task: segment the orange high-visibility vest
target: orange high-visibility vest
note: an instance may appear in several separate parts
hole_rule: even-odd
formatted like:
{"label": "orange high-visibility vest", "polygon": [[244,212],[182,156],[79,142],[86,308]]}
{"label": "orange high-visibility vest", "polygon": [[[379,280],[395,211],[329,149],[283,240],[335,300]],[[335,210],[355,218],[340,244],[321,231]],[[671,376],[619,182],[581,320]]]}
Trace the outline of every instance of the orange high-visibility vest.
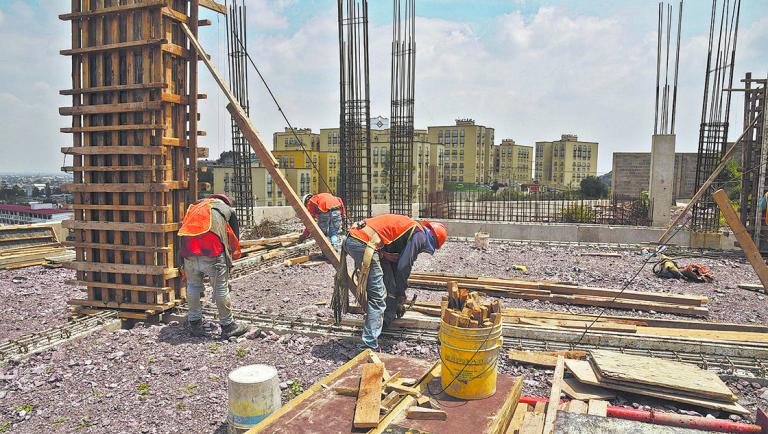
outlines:
{"label": "orange high-visibility vest", "polygon": [[[201,235],[211,231],[212,225],[212,204],[216,199],[209,198],[190,205],[184,218],[181,227],[178,232],[178,236],[188,236],[192,237]],[[242,255],[240,243],[227,221],[226,226],[227,245],[233,259],[239,259]],[[219,238],[222,237],[218,234]]]}
{"label": "orange high-visibility vest", "polygon": [[[382,215],[365,219],[365,225],[373,230],[379,235],[381,242],[384,246],[394,243],[404,236],[410,236],[412,233],[411,229],[415,227],[422,228],[418,222],[407,216],[395,214],[384,214]],[[351,228],[348,234],[365,242],[370,242],[370,237],[365,232],[357,228]]]}
{"label": "orange high-visibility vest", "polygon": [[339,209],[343,208],[343,203],[341,199],[329,193],[319,193],[314,195],[309,199],[308,206],[311,204],[315,205],[319,211],[325,213],[332,209]]}

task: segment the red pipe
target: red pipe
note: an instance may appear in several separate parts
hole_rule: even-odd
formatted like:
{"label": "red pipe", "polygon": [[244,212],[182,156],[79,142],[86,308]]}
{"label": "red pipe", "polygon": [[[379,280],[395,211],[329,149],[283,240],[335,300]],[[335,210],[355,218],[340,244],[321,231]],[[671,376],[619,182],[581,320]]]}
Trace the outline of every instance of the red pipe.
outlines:
{"label": "red pipe", "polygon": [[[719,432],[736,433],[763,433],[762,427],[758,425],[734,422],[728,420],[682,415],[677,414],[633,409],[614,406],[607,406],[607,416],[618,418],[662,425],[690,428]],[[548,402],[548,398],[521,396],[519,402],[526,404],[534,405],[538,402]]]}

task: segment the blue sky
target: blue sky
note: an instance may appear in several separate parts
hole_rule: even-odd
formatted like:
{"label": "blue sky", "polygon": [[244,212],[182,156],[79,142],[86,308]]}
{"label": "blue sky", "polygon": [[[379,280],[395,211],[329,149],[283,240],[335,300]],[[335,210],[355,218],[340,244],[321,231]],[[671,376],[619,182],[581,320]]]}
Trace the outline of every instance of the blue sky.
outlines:
{"label": "blue sky", "polygon": [[[479,123],[496,129],[496,139],[509,138],[531,146],[538,140],[552,140],[567,132],[600,143],[599,172],[610,171],[612,152],[649,150],[653,123],[657,4],[655,0],[484,0],[480,1],[417,0],[416,126],[451,124],[455,118],[472,117]],[[71,137],[57,131],[70,121],[58,114],[58,108],[72,103],[57,92],[70,86],[70,60],[57,52],[69,46],[69,25],[57,19],[70,3],[57,0],[0,0],[0,98],[0,147],[11,150],[0,163],[0,171],[56,171],[65,161],[58,148],[71,144]],[[316,130],[338,124],[338,63],[336,2],[328,0],[249,0],[249,48],[294,125]],[[696,151],[710,6],[710,0],[689,0],[685,2],[678,112],[678,151]],[[388,116],[391,1],[370,1],[371,114]],[[748,70],[757,75],[768,74],[768,1],[743,0],[736,66],[737,81]],[[199,86],[210,98],[201,104],[202,126],[209,134],[201,141],[215,155],[229,148],[229,122],[223,98],[205,71]],[[266,137],[285,127],[284,123],[256,76],[251,72],[251,119]],[[202,30],[202,42],[222,71],[225,64],[224,20],[210,12],[202,13],[215,24]],[[741,94],[734,97],[732,139],[741,129]]]}

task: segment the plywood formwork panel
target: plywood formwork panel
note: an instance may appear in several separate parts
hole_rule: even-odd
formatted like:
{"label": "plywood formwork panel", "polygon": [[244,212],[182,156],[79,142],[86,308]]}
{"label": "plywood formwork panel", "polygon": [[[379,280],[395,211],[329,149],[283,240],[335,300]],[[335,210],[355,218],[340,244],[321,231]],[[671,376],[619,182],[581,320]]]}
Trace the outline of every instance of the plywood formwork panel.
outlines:
{"label": "plywood formwork panel", "polygon": [[76,256],[70,267],[76,270],[76,281],[86,288],[87,300],[73,303],[87,307],[162,312],[182,300],[185,295],[175,258],[177,245],[175,233],[189,202],[198,196],[194,180],[196,135],[198,117],[196,113],[197,89],[190,77],[196,74],[197,59],[189,53],[187,39],[179,24],[197,16],[198,1],[194,0],[72,0],[72,11],[59,17],[72,23],[72,46],[61,53],[72,58],[72,88],[60,92],[73,98],[71,106],[60,108],[60,114],[70,116],[73,124],[61,131],[72,135],[72,145],[61,150],[72,158],[73,183],[65,187],[73,194],[74,221],[65,223],[73,233]]}

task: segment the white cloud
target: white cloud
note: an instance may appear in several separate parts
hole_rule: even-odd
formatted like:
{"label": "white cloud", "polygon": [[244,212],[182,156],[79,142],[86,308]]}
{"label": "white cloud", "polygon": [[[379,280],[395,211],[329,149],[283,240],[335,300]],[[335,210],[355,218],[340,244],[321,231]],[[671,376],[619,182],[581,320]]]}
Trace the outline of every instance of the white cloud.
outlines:
{"label": "white cloud", "polygon": [[[556,138],[567,131],[600,142],[600,171],[610,170],[611,151],[648,151],[653,122],[655,63],[655,23],[640,23],[634,15],[596,16],[574,14],[563,8],[546,7],[529,16],[513,13],[486,20],[482,24],[421,17],[417,19],[416,127],[452,123],[456,117],[473,117],[479,123],[496,128],[496,140],[508,137],[525,144]],[[12,0],[12,7],[0,11],[0,49],[5,59],[0,64],[0,130],[0,149],[24,145],[26,152],[9,155],[0,164],[0,171],[43,167],[55,171],[62,163],[58,148],[69,143],[70,137],[57,131],[70,120],[57,114],[58,107],[70,105],[70,99],[59,96],[56,90],[70,87],[70,59],[57,53],[70,45],[70,24],[57,20],[57,14],[66,12],[66,4],[57,0],[40,0],[41,9],[32,9],[26,1]],[[338,31],[335,8],[328,8],[294,26],[292,17],[302,5],[294,0],[249,0],[249,50],[272,87],[287,115],[296,127],[320,128],[338,126]],[[696,151],[707,35],[697,34],[683,40],[678,112],[678,149]],[[390,108],[390,23],[370,26],[371,114],[388,116]],[[214,155],[228,148],[230,123],[222,95],[208,73],[202,69],[200,91],[210,98],[201,102],[202,126],[209,134],[200,141]],[[765,60],[768,56],[768,18],[760,18],[740,28],[736,80],[748,69],[757,75],[767,74]],[[272,132],[282,130],[285,124],[254,71],[250,69],[251,117],[269,143]],[[226,74],[226,38],[223,18],[207,13],[205,17],[214,17],[214,26],[202,29],[202,41],[222,73]],[[734,120],[741,116],[741,96],[734,97]],[[731,129],[735,138],[742,123],[738,119]]]}

